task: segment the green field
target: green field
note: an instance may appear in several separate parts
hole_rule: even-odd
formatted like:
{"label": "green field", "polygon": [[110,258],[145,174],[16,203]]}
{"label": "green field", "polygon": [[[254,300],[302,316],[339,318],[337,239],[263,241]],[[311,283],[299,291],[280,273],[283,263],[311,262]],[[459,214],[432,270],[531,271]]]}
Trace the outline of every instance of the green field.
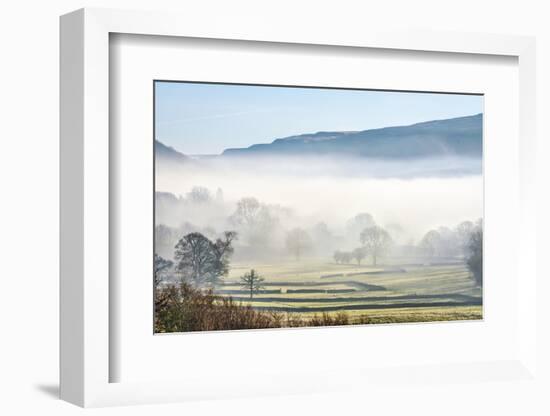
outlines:
{"label": "green field", "polygon": [[[335,264],[318,260],[303,260],[298,262],[244,264],[234,263],[228,276],[215,292],[223,296],[230,296],[236,301],[251,305],[254,309],[296,314],[304,317],[325,313],[333,314],[345,311],[353,322],[383,323],[458,320],[473,320],[482,318],[482,298],[481,289],[475,286],[465,265],[455,262],[440,264],[411,264],[396,262],[378,267]],[[250,300],[249,293],[241,287],[240,276],[253,267],[264,279],[263,289]]]}

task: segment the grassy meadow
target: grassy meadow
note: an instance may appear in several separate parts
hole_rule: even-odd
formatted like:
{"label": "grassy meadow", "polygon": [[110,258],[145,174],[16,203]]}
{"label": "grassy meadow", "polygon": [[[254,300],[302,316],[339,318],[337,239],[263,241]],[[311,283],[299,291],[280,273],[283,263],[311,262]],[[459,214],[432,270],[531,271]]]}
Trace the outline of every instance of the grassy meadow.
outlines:
{"label": "grassy meadow", "polygon": [[[273,264],[265,263],[250,264],[234,263],[224,283],[215,289],[215,293],[221,296],[232,297],[233,301],[240,302],[257,310],[286,313],[304,318],[323,313],[336,314],[345,311],[351,323],[386,323],[482,319],[482,298],[481,289],[473,283],[466,265],[461,263],[416,264],[398,263],[382,265],[377,267],[330,263],[322,260],[304,260],[299,262],[291,261]],[[245,271],[252,268],[265,279],[261,289],[251,297],[249,291],[243,288],[239,278]]]}

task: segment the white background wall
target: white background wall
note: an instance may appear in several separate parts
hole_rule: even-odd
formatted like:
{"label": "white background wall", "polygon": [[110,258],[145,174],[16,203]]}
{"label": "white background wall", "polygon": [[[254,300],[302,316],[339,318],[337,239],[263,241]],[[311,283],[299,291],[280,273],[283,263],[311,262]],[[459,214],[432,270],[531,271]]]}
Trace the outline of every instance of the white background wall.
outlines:
{"label": "white background wall", "polygon": [[[550,231],[545,216],[549,211],[549,128],[546,119],[550,111],[550,13],[544,8],[546,1],[464,0],[451,2],[439,0],[333,1],[247,1],[89,0],[85,2],[64,0],[11,0],[3,2],[0,11],[1,50],[0,75],[0,172],[2,195],[0,203],[0,330],[0,414],[77,414],[83,410],[56,400],[58,377],[58,36],[58,16],[83,6],[175,10],[194,14],[207,25],[212,13],[221,14],[238,23],[239,19],[261,16],[278,21],[283,28],[287,25],[301,25],[306,31],[309,21],[326,22],[326,26],[354,25],[367,27],[374,22],[386,22],[390,25],[448,30],[536,35],[538,39],[539,218],[540,274],[550,278],[544,259],[550,247],[543,233]],[[94,410],[98,415],[149,414],[160,411],[166,414],[300,414],[356,414],[447,414],[549,414],[548,395],[550,384],[536,389],[527,383],[518,387],[503,382],[473,386],[462,384],[421,387],[398,392],[391,387],[376,397],[370,397],[368,390],[360,397],[343,392],[325,395],[211,402]],[[539,301],[544,321],[540,327],[543,351],[539,358],[548,375],[549,327],[549,306]],[[550,285],[544,280],[538,288],[543,302]]]}

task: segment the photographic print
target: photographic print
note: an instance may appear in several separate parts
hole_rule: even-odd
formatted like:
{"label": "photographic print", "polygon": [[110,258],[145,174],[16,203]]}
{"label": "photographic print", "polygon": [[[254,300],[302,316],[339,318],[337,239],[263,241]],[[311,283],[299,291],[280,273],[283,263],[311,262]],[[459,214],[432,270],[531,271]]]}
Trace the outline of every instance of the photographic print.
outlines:
{"label": "photographic print", "polygon": [[154,81],[154,309],[154,333],[474,320],[482,319],[483,244],[483,95],[476,94],[438,93],[375,90],[163,81]]}

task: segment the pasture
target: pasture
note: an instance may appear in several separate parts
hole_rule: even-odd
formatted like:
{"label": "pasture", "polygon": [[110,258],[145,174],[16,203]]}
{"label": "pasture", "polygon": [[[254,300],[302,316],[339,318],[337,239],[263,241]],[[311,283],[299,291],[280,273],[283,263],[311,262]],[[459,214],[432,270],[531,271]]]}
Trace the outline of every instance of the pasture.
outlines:
{"label": "pasture", "polygon": [[[417,264],[397,261],[376,267],[329,263],[324,260],[300,260],[271,263],[234,263],[224,283],[216,288],[216,293],[223,296],[231,296],[234,300],[258,310],[286,313],[304,318],[323,313],[334,314],[344,311],[348,314],[350,322],[373,323],[419,322],[460,320],[474,320],[482,318],[482,298],[481,289],[475,286],[465,265],[458,262],[430,264]],[[250,293],[241,286],[240,275],[253,268],[265,279],[261,290],[250,298]]]}

